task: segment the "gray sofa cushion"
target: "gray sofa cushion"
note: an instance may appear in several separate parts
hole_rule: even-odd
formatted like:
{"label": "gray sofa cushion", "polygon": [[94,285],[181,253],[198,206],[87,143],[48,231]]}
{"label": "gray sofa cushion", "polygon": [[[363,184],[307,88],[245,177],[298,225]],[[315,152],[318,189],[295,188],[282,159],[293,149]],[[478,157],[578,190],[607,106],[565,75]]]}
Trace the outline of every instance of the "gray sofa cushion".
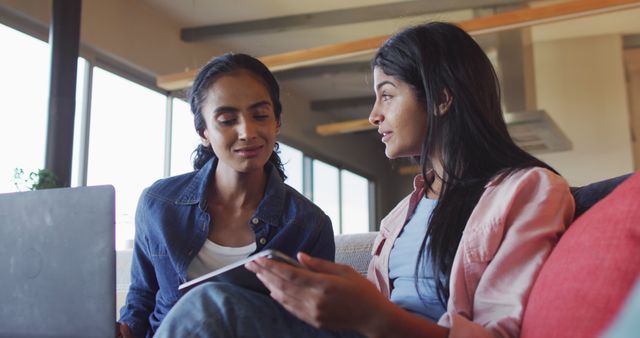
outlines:
{"label": "gray sofa cushion", "polygon": [[336,248],[336,256],[335,258],[337,263],[350,265],[361,274],[366,275],[369,263],[371,259],[371,249],[377,232],[368,232],[370,233],[348,234],[335,236]]}

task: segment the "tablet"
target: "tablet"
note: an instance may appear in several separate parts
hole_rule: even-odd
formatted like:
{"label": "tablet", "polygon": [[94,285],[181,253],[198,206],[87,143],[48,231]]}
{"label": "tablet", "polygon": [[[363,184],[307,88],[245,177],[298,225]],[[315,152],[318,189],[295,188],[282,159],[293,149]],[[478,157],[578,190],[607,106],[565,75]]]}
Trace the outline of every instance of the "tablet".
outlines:
{"label": "tablet", "polygon": [[265,257],[289,264],[299,267],[304,268],[298,261],[279,251],[271,249],[269,249],[254,254],[244,259],[223,267],[181,284],[178,289],[184,293],[196,286],[205,282],[224,282],[240,286],[258,292],[265,293],[269,292],[255,274],[244,267],[245,264],[260,257]]}

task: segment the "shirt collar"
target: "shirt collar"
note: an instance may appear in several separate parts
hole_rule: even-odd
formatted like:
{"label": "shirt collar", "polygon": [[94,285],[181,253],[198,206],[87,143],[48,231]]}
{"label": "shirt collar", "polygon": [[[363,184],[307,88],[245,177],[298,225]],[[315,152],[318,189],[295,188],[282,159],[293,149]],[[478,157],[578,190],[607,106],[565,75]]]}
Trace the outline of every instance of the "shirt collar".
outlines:
{"label": "shirt collar", "polygon": [[264,222],[278,227],[281,223],[281,218],[283,214],[286,196],[286,187],[283,181],[274,165],[268,162],[265,168],[267,175],[267,179],[264,196],[257,208],[254,216]]}
{"label": "shirt collar", "polygon": [[[285,185],[277,170],[274,165],[269,162],[265,166],[265,170],[267,178],[264,196],[258,206],[254,217],[273,225],[279,225],[284,206],[286,191]],[[193,178],[183,191],[176,201],[177,204],[197,204],[201,210],[205,211],[207,206],[207,187],[213,178],[218,161],[217,157],[213,157],[200,169],[195,174]]]}
{"label": "shirt collar", "polygon": [[[414,192],[416,192],[421,191],[423,194],[426,186],[427,186],[424,177],[421,175],[423,174],[419,174],[414,177],[413,182]],[[426,178],[429,184],[429,187],[432,182],[433,182],[435,174],[433,170],[434,169],[429,169],[426,174]]]}
{"label": "shirt collar", "polygon": [[198,170],[195,173],[193,177],[176,200],[176,204],[198,204],[203,211],[206,206],[206,196],[205,191],[212,174],[217,166],[217,158],[213,157]]}
{"label": "shirt collar", "polygon": [[[423,177],[420,173],[414,177],[413,181],[414,193],[419,192],[424,193],[426,185]],[[497,185],[509,175],[505,172],[494,175],[484,186],[486,188]],[[429,183],[433,182],[434,177],[434,173],[433,168],[427,172],[426,176]]]}
{"label": "shirt collar", "polygon": [[[419,174],[415,176],[413,181],[414,189],[412,193],[409,201],[409,205],[408,212],[405,218],[405,222],[408,221],[413,214],[419,202],[424,196],[426,187],[431,185],[435,177],[435,173],[433,169],[426,172],[426,182],[423,176]],[[425,183],[428,182],[428,185]]]}

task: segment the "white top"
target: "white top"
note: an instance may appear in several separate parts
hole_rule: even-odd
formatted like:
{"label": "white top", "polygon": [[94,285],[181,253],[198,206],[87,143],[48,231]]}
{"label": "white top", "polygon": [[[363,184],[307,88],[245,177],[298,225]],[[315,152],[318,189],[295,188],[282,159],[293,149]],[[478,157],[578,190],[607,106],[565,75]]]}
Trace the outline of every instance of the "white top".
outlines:
{"label": "white top", "polygon": [[257,246],[255,242],[243,247],[228,247],[219,245],[207,239],[198,254],[189,265],[187,272],[187,277],[189,281],[212,271],[238,261],[247,257],[255,251]]}

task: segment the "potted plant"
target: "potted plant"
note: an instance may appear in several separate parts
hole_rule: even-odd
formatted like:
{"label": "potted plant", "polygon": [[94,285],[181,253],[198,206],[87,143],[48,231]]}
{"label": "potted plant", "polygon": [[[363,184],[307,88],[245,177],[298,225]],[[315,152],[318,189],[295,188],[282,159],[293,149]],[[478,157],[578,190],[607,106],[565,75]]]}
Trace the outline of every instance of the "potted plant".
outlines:
{"label": "potted plant", "polygon": [[62,187],[61,181],[52,171],[45,169],[40,169],[27,173],[21,168],[14,168],[14,184],[18,191],[22,191],[31,190],[29,191]]}

